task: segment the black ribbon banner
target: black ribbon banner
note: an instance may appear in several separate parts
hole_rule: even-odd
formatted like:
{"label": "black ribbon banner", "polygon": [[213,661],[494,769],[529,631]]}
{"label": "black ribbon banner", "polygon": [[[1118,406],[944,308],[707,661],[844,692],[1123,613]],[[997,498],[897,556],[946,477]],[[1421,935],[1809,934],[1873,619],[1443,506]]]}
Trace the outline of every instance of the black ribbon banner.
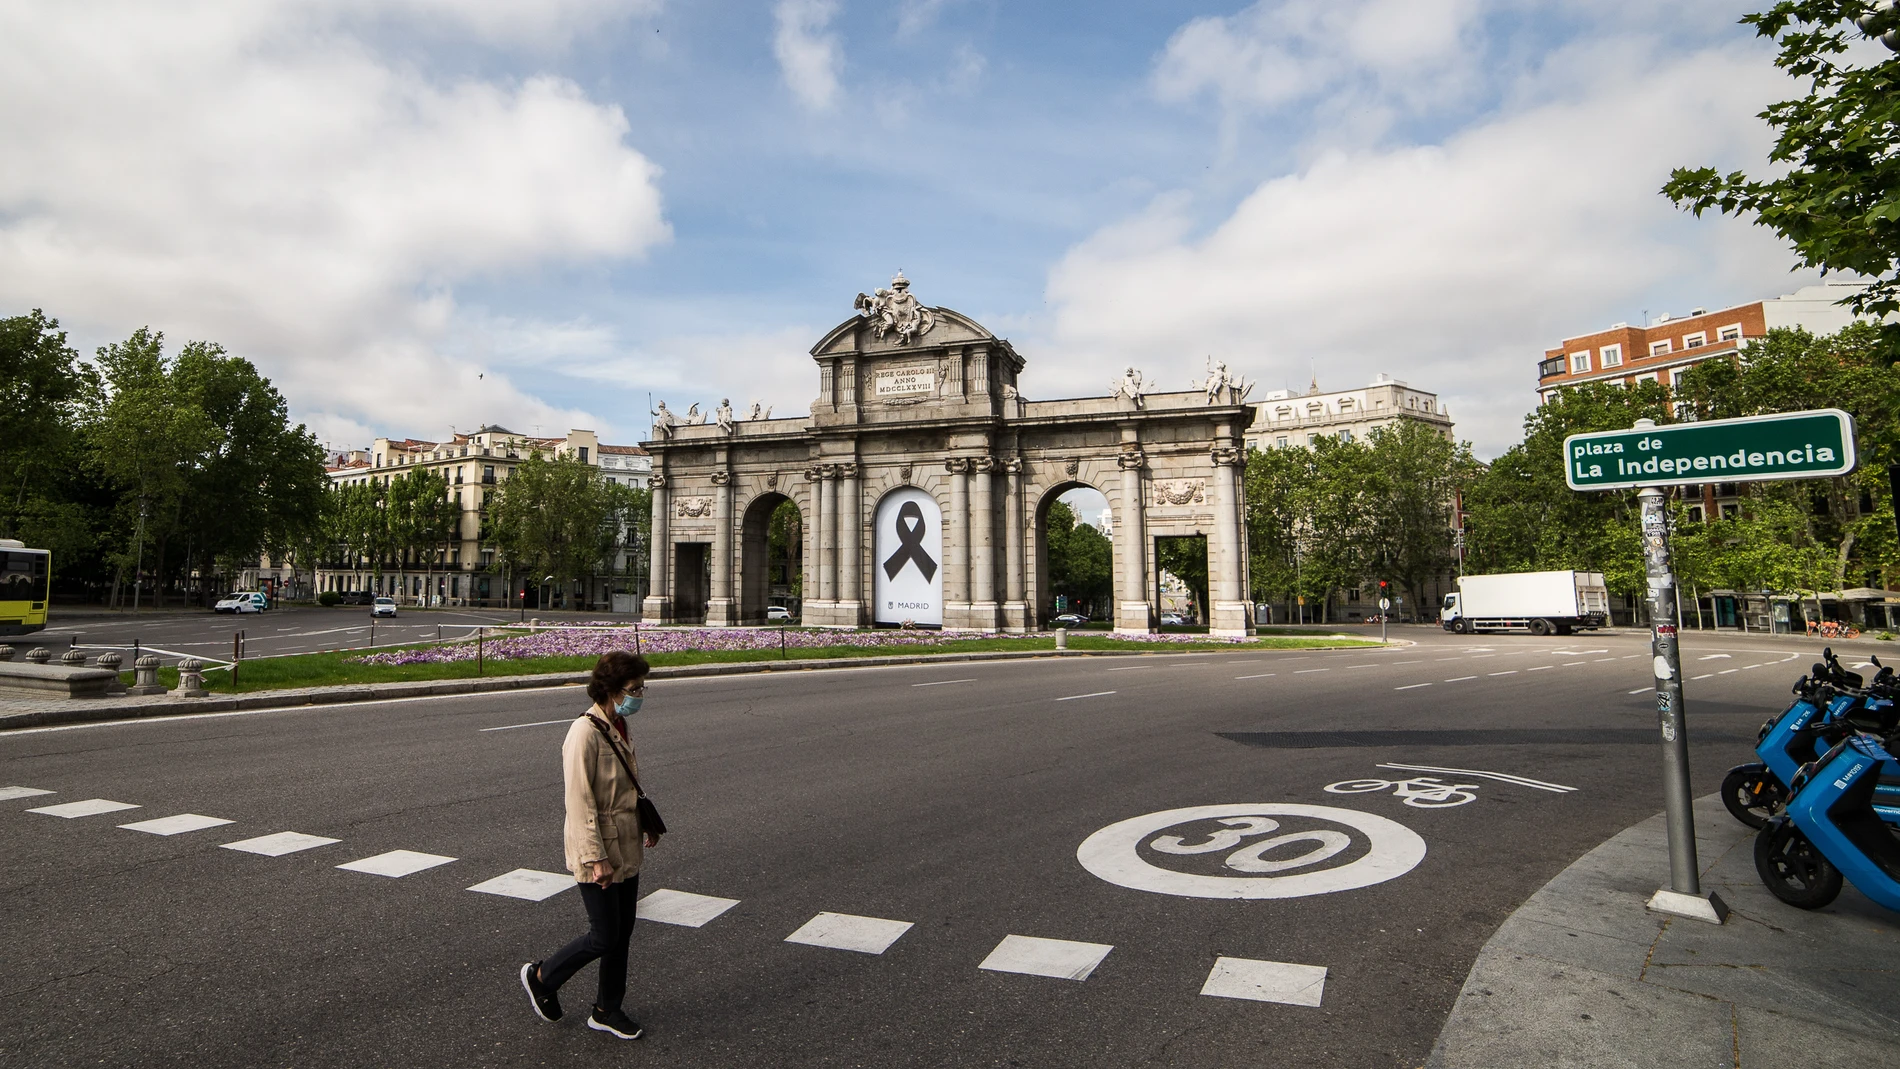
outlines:
{"label": "black ribbon banner", "polygon": [[922,510],[914,500],[901,504],[893,528],[900,544],[896,551],[883,563],[888,578],[894,580],[908,562],[915,565],[926,582],[931,581],[938,565],[921,547],[926,528]]}

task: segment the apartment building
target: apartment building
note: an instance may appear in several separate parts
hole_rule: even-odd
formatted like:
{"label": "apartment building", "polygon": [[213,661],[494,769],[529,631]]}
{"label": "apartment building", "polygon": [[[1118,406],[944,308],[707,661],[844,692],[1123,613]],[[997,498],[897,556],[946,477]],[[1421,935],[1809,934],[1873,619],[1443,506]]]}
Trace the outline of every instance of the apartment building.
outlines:
{"label": "apartment building", "polygon": [[1631,384],[1651,380],[1671,387],[1690,366],[1713,357],[1735,354],[1777,327],[1802,327],[1817,335],[1836,332],[1854,321],[1853,313],[1837,302],[1864,287],[1859,282],[1830,282],[1801,288],[1795,293],[1712,311],[1697,307],[1684,317],[1663,313],[1643,327],[1620,322],[1600,331],[1565,339],[1559,346],[1546,350],[1537,368],[1540,403],[1556,389],[1596,380]]}
{"label": "apartment building", "polygon": [[[378,437],[370,448],[339,453],[327,473],[335,486],[377,483],[385,485],[419,467],[443,477],[460,512],[456,535],[442,560],[427,566],[375,567],[368,562],[327,562],[316,569],[317,592],[361,590],[398,597],[408,603],[459,605],[512,605],[520,587],[497,569],[494,549],[481,543],[481,510],[484,498],[530,455],[571,456],[598,468],[610,482],[646,489],[651,482],[651,457],[640,446],[603,444],[592,430],[574,429],[561,438],[524,435],[493,424],[442,442]],[[629,574],[628,560],[615,560],[612,576],[595,577],[570,595],[589,606],[612,607],[617,595],[633,593],[616,589],[642,577]],[[529,599],[532,603],[542,592],[530,584]],[[637,604],[637,598],[627,597],[622,604]]]}
{"label": "apartment building", "polygon": [[1314,379],[1304,395],[1290,390],[1273,391],[1252,405],[1256,416],[1245,434],[1249,447],[1262,450],[1311,445],[1315,438],[1330,437],[1346,441],[1363,440],[1372,430],[1404,420],[1414,420],[1439,430],[1449,440],[1453,438],[1452,421],[1436,394],[1410,387],[1406,382],[1381,374],[1368,387],[1323,393]]}

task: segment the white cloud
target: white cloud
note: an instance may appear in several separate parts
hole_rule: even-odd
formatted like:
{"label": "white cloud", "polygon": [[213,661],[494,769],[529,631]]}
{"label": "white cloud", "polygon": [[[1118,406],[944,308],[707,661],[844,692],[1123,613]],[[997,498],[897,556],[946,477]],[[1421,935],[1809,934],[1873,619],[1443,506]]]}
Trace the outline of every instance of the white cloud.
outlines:
{"label": "white cloud", "polygon": [[1071,250],[1051,274],[1053,372],[1093,388],[1091,369],[1128,360],[1159,374],[1164,382],[1183,382],[1210,352],[1270,388],[1303,384],[1315,366],[1325,389],[1362,385],[1382,370],[1447,396],[1463,434],[1490,453],[1516,440],[1521,417],[1535,402],[1535,361],[1558,340],[1679,301],[1715,306],[1786,292],[1791,259],[1774,236],[1736,221],[1689,219],[1656,193],[1673,165],[1751,165],[1763,158],[1770,139],[1754,113],[1790,88],[1751,45],[1657,56],[1653,43],[1624,38],[1556,54],[1515,92],[1508,107],[1437,144],[1324,152],[1297,172],[1263,182],[1212,232],[1197,232],[1187,194],[1175,194]]}
{"label": "white cloud", "polygon": [[379,54],[353,33],[352,19],[440,16],[503,42],[532,20],[548,34],[647,6],[576,0],[540,5],[422,0],[341,6],[206,0],[159,5],[125,2],[11,6],[0,12],[0,127],[21,151],[0,154],[0,308],[44,307],[82,334],[106,339],[147,323],[176,339],[209,338],[259,363],[313,426],[345,435],[370,424],[395,434],[494,420],[558,422],[587,417],[543,404],[495,373],[444,356],[439,345],[458,322],[457,284],[540,267],[635,256],[668,238],[654,165],[626,143],[627,118],[561,78],[437,80]]}
{"label": "white cloud", "polygon": [[1211,92],[1230,112],[1269,109],[1338,91],[1344,84],[1363,83],[1414,101],[1435,99],[1465,85],[1481,0],[1262,0],[1236,15],[1195,18],[1173,34],[1153,71],[1154,88],[1164,100],[1184,101]]}
{"label": "white cloud", "polygon": [[786,84],[803,106],[813,110],[827,110],[835,103],[840,89],[839,75],[843,62],[843,48],[837,34],[826,32],[839,10],[837,0],[779,0],[774,9],[777,28],[773,46]]}

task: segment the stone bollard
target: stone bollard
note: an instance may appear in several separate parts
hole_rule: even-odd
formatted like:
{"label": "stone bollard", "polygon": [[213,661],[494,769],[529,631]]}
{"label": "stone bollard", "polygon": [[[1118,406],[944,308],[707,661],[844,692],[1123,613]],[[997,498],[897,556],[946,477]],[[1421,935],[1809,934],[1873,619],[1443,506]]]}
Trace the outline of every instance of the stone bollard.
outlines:
{"label": "stone bollard", "polygon": [[37,664],[44,664],[50,659],[51,651],[47,647],[37,646],[26,653],[26,661]]}
{"label": "stone bollard", "polygon": [[1066,650],[1068,647],[1068,628],[1057,628],[1055,631],[1055,648],[1058,650]]}
{"label": "stone bollard", "polygon": [[141,656],[134,662],[135,682],[129,693],[136,695],[157,695],[167,693],[167,688],[158,682],[157,677],[160,661],[156,655],[147,654]]}
{"label": "stone bollard", "polygon": [[110,671],[114,674],[114,678],[108,683],[106,692],[107,696],[121,696],[127,694],[127,688],[122,680],[118,678],[120,666],[122,662],[122,656],[116,652],[107,652],[98,657],[96,663],[99,668]]}
{"label": "stone bollard", "polygon": [[74,648],[70,648],[60,657],[60,663],[65,666],[74,667],[83,667],[88,659],[85,653]]}
{"label": "stone bollard", "polygon": [[196,658],[187,658],[178,663],[179,684],[174,696],[184,698],[207,697],[209,693],[205,687],[202,673],[203,662]]}
{"label": "stone bollard", "polygon": [[12,645],[0,645],[0,662],[10,662],[14,657],[16,650]]}

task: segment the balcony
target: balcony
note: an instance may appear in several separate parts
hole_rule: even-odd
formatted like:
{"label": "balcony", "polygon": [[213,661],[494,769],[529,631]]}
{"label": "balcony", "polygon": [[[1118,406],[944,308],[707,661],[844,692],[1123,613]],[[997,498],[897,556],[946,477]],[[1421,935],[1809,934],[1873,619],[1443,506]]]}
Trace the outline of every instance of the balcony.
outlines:
{"label": "balcony", "polygon": [[1564,374],[1567,366],[1566,360],[1563,356],[1544,360],[1539,363],[1539,378],[1542,379]]}

